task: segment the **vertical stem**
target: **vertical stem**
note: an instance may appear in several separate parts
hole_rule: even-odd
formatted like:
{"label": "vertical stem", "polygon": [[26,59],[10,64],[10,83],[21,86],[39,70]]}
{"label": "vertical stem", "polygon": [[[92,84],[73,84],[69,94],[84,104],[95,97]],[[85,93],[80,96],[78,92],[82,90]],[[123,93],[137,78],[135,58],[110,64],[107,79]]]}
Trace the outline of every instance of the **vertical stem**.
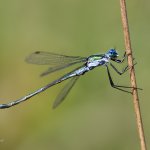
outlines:
{"label": "vertical stem", "polygon": [[128,23],[127,13],[126,8],[126,4],[125,0],[120,0],[121,11],[121,15],[123,27],[124,36],[126,51],[126,53],[128,57],[128,65],[131,69],[130,70],[130,78],[131,86],[134,87],[132,91],[134,107],[136,118],[138,132],[140,140],[141,148],[141,150],[146,150],[146,143],[145,139],[143,126],[142,122],[142,118],[141,116],[139,100],[137,88],[135,73],[133,62],[132,51],[130,37]]}

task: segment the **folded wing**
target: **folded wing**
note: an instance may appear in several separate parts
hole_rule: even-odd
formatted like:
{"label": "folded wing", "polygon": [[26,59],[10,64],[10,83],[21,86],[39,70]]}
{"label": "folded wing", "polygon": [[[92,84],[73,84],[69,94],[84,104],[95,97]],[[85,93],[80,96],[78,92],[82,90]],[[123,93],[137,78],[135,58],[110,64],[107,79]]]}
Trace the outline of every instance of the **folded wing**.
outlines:
{"label": "folded wing", "polygon": [[80,76],[76,76],[72,78],[65,86],[60,92],[56,98],[53,104],[53,108],[55,108],[61,103],[62,103],[65,98],[72,88],[76,82],[79,77]]}
{"label": "folded wing", "polygon": [[41,76],[47,75],[48,74],[65,68],[73,65],[79,63],[86,62],[87,58],[86,57],[74,56],[68,56],[54,53],[48,52],[38,51],[33,53],[28,57],[26,58],[26,62],[33,64],[42,65],[48,65],[51,67],[48,70],[41,74]]}

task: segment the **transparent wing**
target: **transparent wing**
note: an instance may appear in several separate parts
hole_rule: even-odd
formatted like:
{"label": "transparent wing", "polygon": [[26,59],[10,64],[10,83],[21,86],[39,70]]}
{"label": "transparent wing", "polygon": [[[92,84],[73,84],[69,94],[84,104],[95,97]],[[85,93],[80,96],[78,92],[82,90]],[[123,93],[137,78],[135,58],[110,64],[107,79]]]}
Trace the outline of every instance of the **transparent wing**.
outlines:
{"label": "transparent wing", "polygon": [[68,67],[78,63],[81,63],[81,61],[75,61],[77,62],[73,62],[66,64],[62,64],[64,65],[59,64],[58,66],[54,66],[47,69],[49,70],[47,70],[40,75],[40,76],[44,76],[50,74],[48,73],[53,73],[54,72]]}
{"label": "transparent wing", "polygon": [[49,65],[50,67],[49,69],[41,74],[41,76],[44,76],[48,74],[65,68],[78,63],[85,62],[86,62],[87,58],[86,57],[74,56],[69,56],[57,54],[49,52],[46,52],[38,51],[33,53],[28,57],[26,58],[26,62],[34,64],[43,65]]}
{"label": "transparent wing", "polygon": [[72,62],[76,62],[77,60],[77,62],[81,61],[79,62],[84,62],[86,61],[86,57],[74,56],[69,56],[57,54],[49,52],[46,52],[38,51],[33,53],[28,57],[26,58],[26,62],[34,64],[43,65],[57,66],[60,65],[65,64],[65,65]]}
{"label": "transparent wing", "polygon": [[65,86],[60,92],[56,98],[53,104],[53,108],[56,108],[65,98],[72,88],[76,82],[79,77],[80,76],[76,76],[72,78]]}

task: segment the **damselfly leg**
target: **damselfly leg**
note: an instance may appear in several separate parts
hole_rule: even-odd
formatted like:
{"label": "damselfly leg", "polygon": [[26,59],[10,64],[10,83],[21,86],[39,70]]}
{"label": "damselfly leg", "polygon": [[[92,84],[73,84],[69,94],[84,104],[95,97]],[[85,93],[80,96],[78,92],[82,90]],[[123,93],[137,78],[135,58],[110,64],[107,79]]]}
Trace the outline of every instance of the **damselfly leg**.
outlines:
{"label": "damselfly leg", "polygon": [[[26,60],[29,63],[40,65],[49,65],[49,68],[45,72],[40,75],[43,76],[59,70],[64,69],[73,65],[82,63],[82,66],[79,67],[59,78],[50,83],[43,87],[21,98],[5,104],[0,104],[0,109],[8,108],[18,104],[25,101],[38,94],[59,83],[70,78],[72,78],[65,86],[56,98],[55,102],[54,100],[53,108],[56,108],[65,98],[76,82],[80,75],[84,75],[87,72],[92,70],[97,67],[102,66],[106,66],[109,80],[111,86],[114,88],[124,92],[131,93],[132,95],[132,92],[125,89],[136,89],[133,87],[123,86],[122,86],[114,84],[108,66],[109,65],[120,75],[121,75],[131,68],[127,66],[121,71],[120,71],[110,62],[113,61],[117,63],[123,63],[126,57],[126,51],[124,54],[122,59],[117,59],[119,55],[115,49],[110,49],[110,50],[103,54],[95,54],[88,57],[74,56],[70,56],[52,53],[50,52],[44,52],[38,51],[31,54]],[[138,89],[142,90],[139,88],[135,88]]]}
{"label": "damselfly leg", "polygon": [[[124,88],[134,89],[134,87],[123,86],[119,85],[115,85],[112,79],[108,66],[106,65],[108,77],[109,79],[110,85],[114,88],[119,90],[125,92],[132,94],[132,93],[133,92],[129,91],[122,89]],[[141,90],[143,89],[140,88],[135,88]]]}

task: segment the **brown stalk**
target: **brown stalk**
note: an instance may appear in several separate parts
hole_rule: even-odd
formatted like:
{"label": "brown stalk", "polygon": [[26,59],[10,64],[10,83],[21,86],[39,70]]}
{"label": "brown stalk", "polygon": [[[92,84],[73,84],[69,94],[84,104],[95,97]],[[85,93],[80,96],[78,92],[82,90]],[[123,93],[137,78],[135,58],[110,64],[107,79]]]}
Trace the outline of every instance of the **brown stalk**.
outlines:
{"label": "brown stalk", "polygon": [[145,150],[147,149],[146,147],[146,143],[145,139],[143,126],[142,122],[142,118],[141,116],[139,100],[137,87],[135,73],[133,61],[132,51],[131,44],[129,29],[128,22],[126,6],[126,1],[124,0],[120,0],[121,14],[122,21],[123,27],[124,36],[126,52],[128,61],[128,64],[129,68],[132,68],[128,71],[130,71],[130,77],[131,87],[133,87],[132,93],[133,99],[134,108],[135,112],[137,127],[140,141],[141,149],[141,150]]}

